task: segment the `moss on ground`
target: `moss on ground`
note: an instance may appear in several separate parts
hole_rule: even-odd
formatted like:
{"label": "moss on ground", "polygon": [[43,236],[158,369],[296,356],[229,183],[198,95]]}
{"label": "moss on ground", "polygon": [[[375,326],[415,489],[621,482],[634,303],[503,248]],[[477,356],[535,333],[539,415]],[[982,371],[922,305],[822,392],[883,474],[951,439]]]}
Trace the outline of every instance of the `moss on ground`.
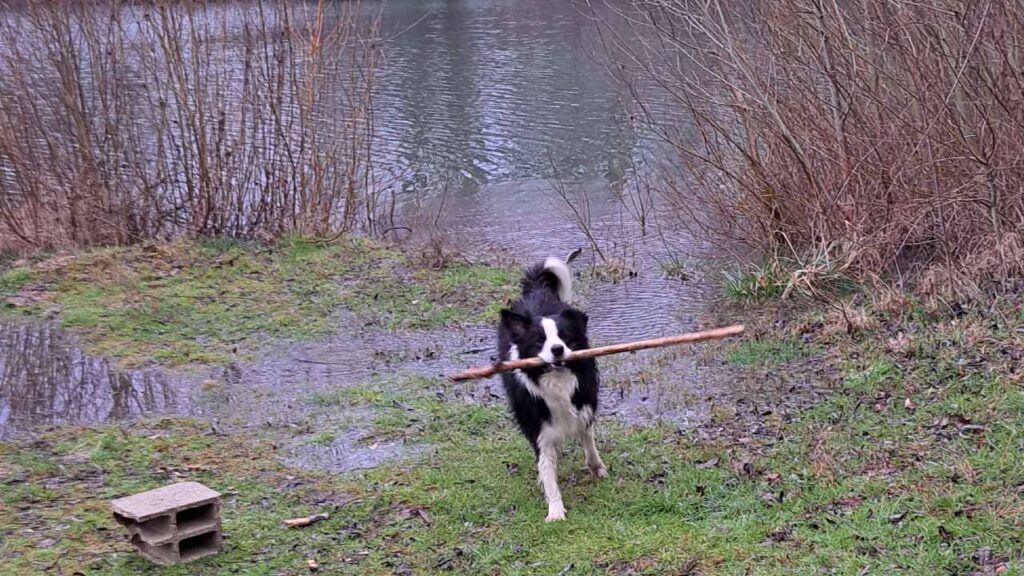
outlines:
{"label": "moss on ground", "polygon": [[89,352],[119,359],[126,365],[157,363],[166,365],[223,362],[237,354],[250,355],[267,338],[306,339],[321,337],[338,328],[334,312],[340,307],[350,308],[363,322],[389,329],[430,328],[453,324],[489,321],[515,286],[515,273],[510,268],[460,262],[438,271],[419,266],[400,251],[369,241],[347,239],[329,242],[290,237],[269,247],[223,239],[98,250],[74,256],[59,257],[5,271],[0,277],[0,300],[7,302],[8,312],[52,316],[81,335]]}
{"label": "moss on ground", "polygon": [[[839,384],[821,401],[793,416],[724,411],[703,431],[682,432],[666,427],[629,428],[605,424],[598,438],[612,477],[597,482],[582,472],[582,456],[574,449],[562,463],[560,477],[569,514],[565,523],[546,524],[531,452],[499,406],[464,403],[425,379],[383,380],[308,400],[322,409],[372,408],[376,438],[397,437],[435,447],[428,454],[366,472],[335,476],[288,469],[278,464],[272,443],[254,437],[218,437],[203,423],[184,420],[147,421],[130,426],[54,430],[34,441],[0,444],[0,565],[5,575],[52,573],[188,575],[305,573],[307,559],[317,560],[322,574],[756,574],[1021,574],[1024,525],[1024,461],[1019,456],[1024,437],[1024,391],[1020,366],[1024,350],[1024,317],[1018,307],[995,316],[971,316],[927,323],[901,322],[853,337],[812,319],[731,357],[733,361],[783,371],[804,356],[794,338],[797,332],[839,372]],[[106,511],[106,499],[188,477],[225,492],[224,524],[228,537],[226,554],[179,568],[153,568],[133,555]],[[282,519],[328,510],[332,518],[299,531],[282,528]],[[328,444],[336,430],[319,430],[311,441]]]}

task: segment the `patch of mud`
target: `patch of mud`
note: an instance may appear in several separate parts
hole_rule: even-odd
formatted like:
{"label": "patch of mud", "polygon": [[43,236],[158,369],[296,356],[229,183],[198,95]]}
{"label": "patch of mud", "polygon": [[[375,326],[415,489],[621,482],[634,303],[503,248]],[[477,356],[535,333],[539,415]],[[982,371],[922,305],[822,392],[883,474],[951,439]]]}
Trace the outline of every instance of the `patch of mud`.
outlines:
{"label": "patch of mud", "polygon": [[[419,456],[431,447],[393,438],[376,438],[373,428],[374,412],[336,399],[347,388],[413,375],[427,377],[431,391],[449,402],[492,404],[504,402],[499,378],[455,385],[445,382],[444,374],[493,361],[493,327],[390,332],[366,325],[350,314],[339,315],[341,329],[333,338],[313,343],[276,344],[254,363],[235,363],[186,376],[155,370],[120,370],[108,361],[83,354],[72,336],[48,323],[8,320],[0,324],[0,437],[12,437],[41,424],[89,424],[156,414],[180,414],[208,418],[214,427],[228,433],[240,429],[271,436],[277,441],[283,462],[292,466],[338,472],[376,467],[385,462]],[[765,420],[786,419],[816,400],[821,391],[809,383],[835,380],[812,361],[806,365],[767,370],[746,370],[725,364],[709,344],[601,358],[601,418],[637,426],[667,424],[710,437],[726,433],[754,436],[766,433]]]}
{"label": "patch of mud", "polygon": [[705,365],[691,349],[649,350],[630,355],[606,357],[599,361],[603,377],[600,413],[603,418],[613,418],[626,424],[640,426],[666,423],[685,428],[694,426],[706,420],[714,398],[720,395],[732,376],[726,371]]}
{"label": "patch of mud", "polygon": [[837,369],[830,363],[818,358],[809,358],[802,361],[766,369],[730,370],[736,376],[722,393],[709,399],[712,403],[711,416],[693,429],[695,435],[704,440],[724,442],[742,446],[750,444],[756,439],[761,441],[762,448],[776,442],[785,425],[793,420],[804,410],[818,403],[838,385],[841,378]]}
{"label": "patch of mud", "polygon": [[[353,328],[351,332],[341,332],[323,342],[283,345],[260,361],[245,365],[234,364],[223,369],[216,395],[208,392],[198,408],[205,414],[227,425],[255,428],[283,428],[303,425],[317,398],[379,378],[387,379],[411,375],[429,377],[439,391],[455,401],[486,404],[504,401],[499,378],[456,385],[446,383],[445,375],[467,367],[483,365],[494,361],[494,328],[485,326],[432,330],[390,332],[362,325],[347,313],[341,322]],[[708,399],[720,396],[736,379],[735,371],[707,365],[697,347],[650,351],[599,359],[603,381],[601,414],[632,424],[641,425],[668,421],[683,427],[701,422],[707,413]]]}
{"label": "patch of mud", "polygon": [[[372,437],[373,413],[331,400],[345,389],[364,385],[377,379],[391,379],[404,376],[425,376],[438,384],[439,391],[446,388],[443,375],[460,368],[489,362],[492,356],[493,330],[481,327],[390,332],[366,325],[351,313],[340,313],[338,319],[339,331],[328,339],[310,343],[281,343],[266,351],[261,359],[250,363],[234,363],[211,372],[195,404],[193,414],[209,419],[224,429],[243,429],[270,434],[278,440],[283,461],[293,466],[322,469],[337,472],[374,467],[386,461],[414,456],[426,450],[426,446],[388,439],[378,440]],[[492,395],[489,382],[475,386],[460,388],[459,401],[484,402]]]}
{"label": "patch of mud", "polygon": [[12,437],[44,424],[85,424],[130,418],[150,414],[188,414],[191,405],[189,394],[196,384],[187,377],[176,376],[157,370],[119,370],[108,360],[83,354],[73,336],[49,323],[5,318],[0,324],[0,438]]}
{"label": "patch of mud", "polygon": [[361,428],[352,427],[343,431],[329,441],[313,441],[308,437],[288,443],[281,459],[284,464],[299,468],[308,468],[337,473],[354,470],[374,468],[386,462],[414,457],[427,451],[430,447],[420,444],[407,444],[399,440],[373,441],[372,434]]}

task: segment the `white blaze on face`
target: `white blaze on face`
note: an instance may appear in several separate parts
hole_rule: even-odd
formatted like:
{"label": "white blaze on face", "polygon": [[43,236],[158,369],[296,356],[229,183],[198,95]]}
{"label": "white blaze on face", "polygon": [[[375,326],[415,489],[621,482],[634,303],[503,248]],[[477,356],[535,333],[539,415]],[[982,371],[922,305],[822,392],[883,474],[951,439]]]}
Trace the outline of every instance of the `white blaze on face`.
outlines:
{"label": "white blaze on face", "polygon": [[556,360],[552,352],[552,346],[561,345],[564,349],[564,355],[567,356],[571,350],[558,335],[557,325],[555,320],[546,317],[541,319],[541,325],[545,333],[545,341],[541,351],[538,356],[546,362],[551,363]]}

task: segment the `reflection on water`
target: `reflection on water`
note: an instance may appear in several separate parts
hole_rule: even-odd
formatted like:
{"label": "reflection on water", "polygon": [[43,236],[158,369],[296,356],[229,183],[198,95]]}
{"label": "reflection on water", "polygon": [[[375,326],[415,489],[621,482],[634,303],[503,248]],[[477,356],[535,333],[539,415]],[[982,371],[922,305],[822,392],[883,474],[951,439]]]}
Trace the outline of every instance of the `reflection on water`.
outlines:
{"label": "reflection on water", "polygon": [[179,413],[187,404],[179,395],[183,389],[182,383],[175,382],[162,373],[154,371],[130,371],[116,369],[108,360],[84,355],[68,334],[50,324],[7,320],[0,324],[0,437],[5,437],[44,423],[76,424],[127,418],[148,413]]}
{"label": "reflection on water", "polygon": [[[405,167],[427,165],[457,172],[480,184],[551,173],[553,164],[561,174],[576,177],[601,176],[623,163],[635,142],[627,113],[605,71],[584,41],[591,30],[572,1],[528,0],[390,0],[383,3],[382,34],[386,39],[385,62],[377,81],[375,126],[382,149],[393,155],[392,161]],[[374,13],[382,8],[380,3],[368,3],[365,10]]]}

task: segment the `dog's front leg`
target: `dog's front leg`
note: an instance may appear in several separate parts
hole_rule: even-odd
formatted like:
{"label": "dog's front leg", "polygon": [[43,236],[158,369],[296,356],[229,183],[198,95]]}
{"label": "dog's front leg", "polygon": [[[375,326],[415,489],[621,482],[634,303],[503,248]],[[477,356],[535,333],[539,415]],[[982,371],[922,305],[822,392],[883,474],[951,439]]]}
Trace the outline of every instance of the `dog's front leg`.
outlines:
{"label": "dog's front leg", "polygon": [[586,464],[593,475],[599,478],[604,478],[608,476],[607,470],[597,450],[594,435],[593,422],[584,427],[580,433],[580,438],[584,451]]}
{"label": "dog's front leg", "polygon": [[548,514],[546,518],[546,522],[565,520],[565,511],[560,491],[557,482],[557,468],[558,460],[561,450],[561,441],[550,434],[550,430],[545,425],[540,435],[538,445],[538,461],[539,483],[542,485],[548,507]]}

